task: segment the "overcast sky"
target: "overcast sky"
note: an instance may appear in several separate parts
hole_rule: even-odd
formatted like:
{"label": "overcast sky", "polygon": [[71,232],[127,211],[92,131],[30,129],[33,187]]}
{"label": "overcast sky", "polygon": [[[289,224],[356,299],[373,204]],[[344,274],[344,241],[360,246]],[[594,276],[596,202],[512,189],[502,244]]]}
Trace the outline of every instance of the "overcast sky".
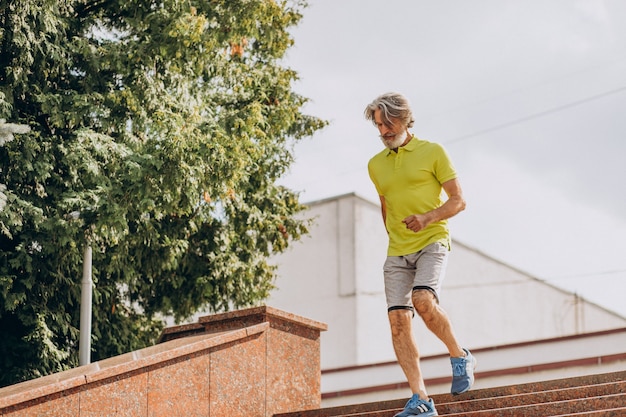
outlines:
{"label": "overcast sky", "polygon": [[412,132],[418,137],[446,145],[455,164],[469,207],[450,222],[453,238],[550,283],[578,293],[596,303],[626,316],[626,41],[626,0],[311,0],[300,24],[293,31],[295,46],[289,50],[285,64],[298,72],[300,78],[294,90],[311,100],[304,112],[328,120],[331,125],[295,146],[296,162],[283,183],[300,193],[303,202],[354,192],[377,203],[378,199],[366,170],[368,159],[383,148],[375,128],[363,118],[363,109],[373,98],[387,91],[399,91],[411,100],[416,122]]}

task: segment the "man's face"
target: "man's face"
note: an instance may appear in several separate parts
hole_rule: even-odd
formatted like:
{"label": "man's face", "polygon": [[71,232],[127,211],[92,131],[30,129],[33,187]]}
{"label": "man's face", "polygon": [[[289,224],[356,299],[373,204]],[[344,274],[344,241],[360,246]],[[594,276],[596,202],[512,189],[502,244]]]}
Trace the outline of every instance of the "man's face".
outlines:
{"label": "man's face", "polygon": [[376,125],[379,131],[381,140],[386,147],[390,149],[396,149],[405,143],[408,135],[406,127],[396,118],[390,118],[390,123],[386,123],[382,116],[382,112],[380,109],[376,109],[374,113],[374,117]]}

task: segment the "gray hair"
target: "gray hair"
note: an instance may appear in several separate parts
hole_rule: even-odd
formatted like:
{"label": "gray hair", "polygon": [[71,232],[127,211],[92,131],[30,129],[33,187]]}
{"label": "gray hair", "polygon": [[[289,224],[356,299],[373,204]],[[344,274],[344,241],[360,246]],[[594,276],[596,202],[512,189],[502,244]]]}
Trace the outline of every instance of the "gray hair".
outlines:
{"label": "gray hair", "polygon": [[366,119],[372,121],[372,123],[376,124],[374,114],[377,109],[381,110],[383,120],[388,124],[392,125],[390,118],[395,118],[400,120],[407,128],[411,128],[413,125],[415,120],[413,117],[408,99],[401,94],[393,92],[389,92],[378,97],[367,106],[364,113]]}

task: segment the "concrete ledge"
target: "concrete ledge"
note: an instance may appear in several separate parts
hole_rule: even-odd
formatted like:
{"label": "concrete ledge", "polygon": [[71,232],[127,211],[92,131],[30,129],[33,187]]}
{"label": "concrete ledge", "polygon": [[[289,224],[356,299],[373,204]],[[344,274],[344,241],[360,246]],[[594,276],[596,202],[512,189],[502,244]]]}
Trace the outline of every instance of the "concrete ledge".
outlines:
{"label": "concrete ledge", "polygon": [[200,352],[231,342],[239,341],[252,335],[266,331],[269,327],[269,323],[263,323],[249,328],[212,334],[205,334],[189,338],[179,339],[103,360],[69,370],[6,387],[0,389],[0,410],[26,402],[85,386],[89,384],[115,377],[119,377],[129,373]]}
{"label": "concrete ledge", "polygon": [[66,371],[0,389],[0,416],[23,417],[37,416],[68,417],[103,415],[138,417],[184,416],[195,417],[247,416],[270,417],[277,413],[295,410],[307,410],[320,408],[320,331],[326,329],[326,325],[268,307],[259,307],[212,316],[203,317],[196,323],[169,328],[160,336],[163,343]]}
{"label": "concrete ledge", "polygon": [[267,306],[260,306],[247,309],[199,317],[196,323],[187,324],[169,327],[164,330],[159,339],[158,342],[166,341],[181,337],[185,337],[196,334],[203,334],[220,332],[230,329],[243,328],[264,322],[269,323],[270,327],[290,332],[298,332],[301,336],[305,336],[309,335],[314,338],[318,338],[320,331],[327,331],[327,324],[312,320]]}

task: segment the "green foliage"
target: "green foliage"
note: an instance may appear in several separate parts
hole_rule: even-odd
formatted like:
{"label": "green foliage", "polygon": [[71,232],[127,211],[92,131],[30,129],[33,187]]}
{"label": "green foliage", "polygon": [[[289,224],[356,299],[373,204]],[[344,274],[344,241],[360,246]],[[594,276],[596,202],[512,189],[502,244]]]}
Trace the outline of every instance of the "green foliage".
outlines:
{"label": "green foliage", "polygon": [[[0,118],[30,126],[30,130],[0,147],[0,183],[5,184],[6,205],[0,216],[0,386],[76,366],[77,358],[82,249],[87,242],[93,247],[94,298],[92,360],[97,360],[152,344],[162,327],[159,317],[169,315],[181,320],[202,308],[220,311],[257,304],[269,295],[276,270],[267,261],[268,256],[282,251],[306,232],[308,222],[295,216],[302,208],[296,193],[275,184],[293,162],[292,144],[324,126],[324,122],[300,112],[306,100],[291,90],[297,74],[279,62],[293,42],[287,29],[300,21],[304,0],[1,0],[0,5]],[[80,212],[77,220],[68,215]]]}

